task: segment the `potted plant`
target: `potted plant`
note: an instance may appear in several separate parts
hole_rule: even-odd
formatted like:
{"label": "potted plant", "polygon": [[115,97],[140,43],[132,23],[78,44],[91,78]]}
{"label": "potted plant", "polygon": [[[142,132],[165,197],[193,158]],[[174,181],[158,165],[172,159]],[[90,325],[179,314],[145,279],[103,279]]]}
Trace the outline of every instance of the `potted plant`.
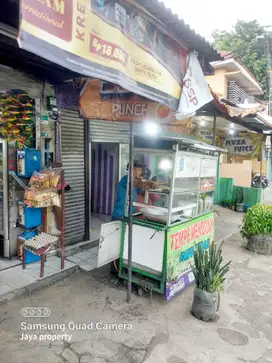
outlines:
{"label": "potted plant", "polygon": [[206,251],[202,246],[198,245],[195,249],[194,254],[194,264],[191,268],[195,278],[195,286],[193,303],[191,313],[197,318],[205,321],[214,320],[216,316],[216,312],[218,311],[220,302],[220,293],[223,289],[223,285],[225,280],[225,276],[229,270],[231,261],[224,265],[223,261],[221,245],[217,247],[214,241]]}
{"label": "potted plant", "polygon": [[264,205],[255,205],[248,209],[248,210],[244,217],[241,232],[242,237],[248,239],[247,248],[251,251],[259,254],[268,255],[272,255],[272,211],[271,207]]}
{"label": "potted plant", "polygon": [[225,200],[221,203],[222,207],[224,207],[230,209],[232,209],[233,202],[231,201],[233,200]]}
{"label": "potted plant", "polygon": [[236,211],[239,212],[244,212],[245,208],[245,204],[247,195],[247,193],[246,189],[240,188],[235,190],[236,204]]}

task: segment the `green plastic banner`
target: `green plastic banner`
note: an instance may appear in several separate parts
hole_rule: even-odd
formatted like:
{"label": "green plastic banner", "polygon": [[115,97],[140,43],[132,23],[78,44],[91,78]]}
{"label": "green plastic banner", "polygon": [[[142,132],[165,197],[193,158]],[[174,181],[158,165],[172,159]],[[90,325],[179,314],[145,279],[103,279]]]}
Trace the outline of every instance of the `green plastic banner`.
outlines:
{"label": "green plastic banner", "polygon": [[169,229],[167,236],[167,270],[166,293],[167,300],[169,300],[175,295],[193,282],[194,282],[194,277],[191,271],[191,267],[193,260],[195,246],[200,244],[204,249],[208,249],[214,238],[214,214],[211,212],[178,226]]}

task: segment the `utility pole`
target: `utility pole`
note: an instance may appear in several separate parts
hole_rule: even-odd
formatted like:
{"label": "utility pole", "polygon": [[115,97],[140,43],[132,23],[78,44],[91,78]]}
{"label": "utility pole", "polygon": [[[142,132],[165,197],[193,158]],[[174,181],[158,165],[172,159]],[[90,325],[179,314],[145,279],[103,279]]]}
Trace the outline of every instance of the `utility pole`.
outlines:
{"label": "utility pole", "polygon": [[[268,33],[266,34],[267,46],[267,51],[268,71],[268,94],[269,98],[268,113],[271,117],[272,115],[272,57],[271,53],[272,49],[271,44],[271,40],[270,33]],[[272,136],[270,133],[270,173],[272,173]]]}
{"label": "utility pole", "polygon": [[272,65],[271,46],[271,38],[269,33],[267,33],[266,36],[267,54],[268,68],[268,91],[269,103],[268,112],[271,117],[272,113]]}

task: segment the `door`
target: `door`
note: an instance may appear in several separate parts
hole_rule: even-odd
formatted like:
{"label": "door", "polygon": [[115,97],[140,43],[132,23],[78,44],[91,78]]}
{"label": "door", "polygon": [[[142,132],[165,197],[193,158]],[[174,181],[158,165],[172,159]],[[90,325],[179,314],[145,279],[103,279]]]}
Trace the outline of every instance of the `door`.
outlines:
{"label": "door", "polygon": [[98,257],[97,266],[98,268],[107,264],[119,258],[120,256],[120,250],[122,226],[122,221],[114,221],[112,222],[101,225],[101,230],[99,242]]}
{"label": "door", "polygon": [[119,161],[118,163],[119,145],[116,143],[91,143],[91,212],[110,216],[112,214],[114,206],[116,193],[116,189],[118,182],[118,175]]}

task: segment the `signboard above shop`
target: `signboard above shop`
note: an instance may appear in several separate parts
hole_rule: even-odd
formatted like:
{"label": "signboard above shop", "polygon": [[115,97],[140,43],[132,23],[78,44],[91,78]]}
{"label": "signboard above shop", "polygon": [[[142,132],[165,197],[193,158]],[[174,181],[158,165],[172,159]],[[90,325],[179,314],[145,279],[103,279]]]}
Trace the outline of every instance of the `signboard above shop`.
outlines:
{"label": "signboard above shop", "polygon": [[81,114],[86,119],[132,122],[139,122],[144,121],[167,125],[167,130],[160,130],[164,133],[166,131],[172,133],[189,134],[192,126],[191,120],[181,120],[177,121],[175,118],[175,112],[165,105],[162,105],[149,99],[133,93],[121,87],[108,82],[102,81],[96,79],[92,79],[87,81],[80,93],[79,101]]}
{"label": "signboard above shop", "polygon": [[95,0],[20,0],[21,17],[19,39],[20,47],[81,74],[105,80],[123,87],[128,90],[176,110],[178,106],[182,88],[182,81],[186,72],[186,64],[188,55],[186,46],[179,40],[174,39],[167,28],[133,0],[124,1],[120,0],[113,1]]}
{"label": "signboard above shop", "polygon": [[147,98],[138,95],[112,83],[107,82],[96,79],[90,79],[86,84],[82,90],[79,100],[81,114],[87,119],[98,119],[112,121],[126,121],[135,122],[148,120],[152,120],[161,123],[168,123],[175,120],[175,112],[165,105],[162,105]]}
{"label": "signboard above shop", "polygon": [[264,135],[260,134],[256,134],[247,132],[242,132],[240,133],[239,133],[235,136],[229,136],[224,140],[223,144],[223,148],[227,149],[229,154],[235,155],[248,156],[259,156],[261,152],[263,146],[264,140]]}

